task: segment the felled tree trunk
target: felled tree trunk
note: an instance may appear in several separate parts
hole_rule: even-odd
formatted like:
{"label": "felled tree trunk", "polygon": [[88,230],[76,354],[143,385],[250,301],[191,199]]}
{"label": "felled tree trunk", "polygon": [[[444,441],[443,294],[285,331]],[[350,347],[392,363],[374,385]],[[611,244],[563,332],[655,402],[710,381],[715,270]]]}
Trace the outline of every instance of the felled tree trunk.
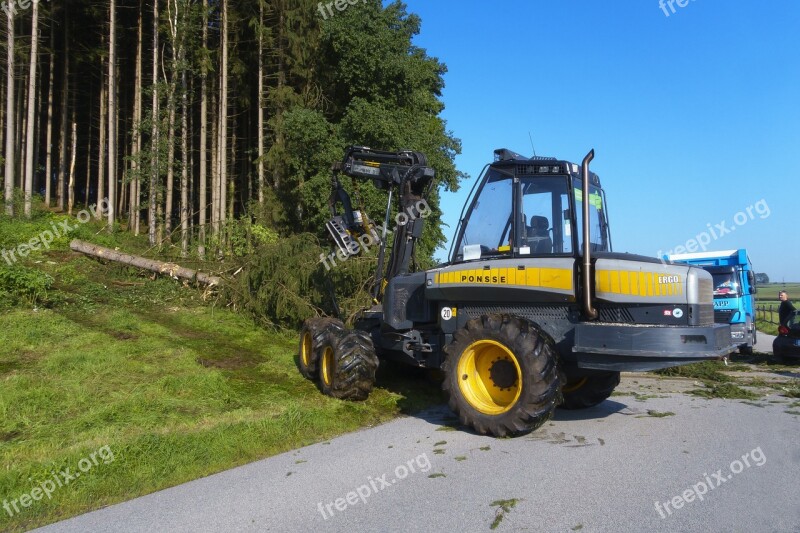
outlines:
{"label": "felled tree trunk", "polygon": [[148,270],[160,274],[164,274],[176,279],[181,279],[210,286],[217,286],[221,284],[221,278],[179,266],[173,263],[167,263],[127,254],[79,240],[73,240],[70,245],[71,250],[91,256]]}

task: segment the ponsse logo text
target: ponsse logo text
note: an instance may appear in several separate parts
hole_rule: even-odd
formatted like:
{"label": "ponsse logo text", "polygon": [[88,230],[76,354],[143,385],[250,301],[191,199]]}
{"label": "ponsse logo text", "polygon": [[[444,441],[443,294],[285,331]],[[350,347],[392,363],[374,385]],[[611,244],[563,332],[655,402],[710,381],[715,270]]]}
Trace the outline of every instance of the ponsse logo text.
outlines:
{"label": "ponsse logo text", "polygon": [[508,282],[506,276],[491,275],[487,275],[483,276],[481,275],[475,276],[461,275],[461,281],[467,283],[500,283],[504,284]]}

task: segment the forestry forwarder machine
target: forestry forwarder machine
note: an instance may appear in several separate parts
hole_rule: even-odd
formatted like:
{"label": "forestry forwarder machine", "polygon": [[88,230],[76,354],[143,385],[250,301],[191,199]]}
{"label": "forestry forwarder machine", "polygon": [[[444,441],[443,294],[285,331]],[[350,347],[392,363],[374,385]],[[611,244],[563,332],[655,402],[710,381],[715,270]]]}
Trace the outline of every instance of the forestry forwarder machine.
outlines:
{"label": "forestry forwarder machine", "polygon": [[[331,201],[333,216],[327,227],[337,245],[339,260],[362,252],[365,236],[377,236],[378,228],[363,211],[355,210],[339,179],[342,174],[356,181],[369,181],[389,194],[384,227],[380,230],[378,264],[373,292],[374,305],[358,315],[351,330],[336,318],[310,318],[302,325],[298,365],[307,378],[318,380],[322,392],[340,399],[363,400],[371,393],[379,358],[442,371],[450,406],[462,422],[481,434],[512,436],[531,432],[549,419],[558,405],[570,409],[588,408],[604,401],[619,383],[621,371],[648,371],[712,359],[722,359],[733,351],[729,325],[715,324],[711,275],[702,269],[637,255],[612,253],[606,201],[598,176],[589,170],[593,149],[580,165],[544,157],[527,158],[505,149],[495,151],[495,161],[486,166],[461,214],[449,262],[427,271],[410,272],[410,264],[425,221],[420,206],[434,183],[434,172],[423,154],[407,151],[393,153],[350,146],[342,162],[335,165]],[[400,214],[385,272],[386,237],[395,193]]]}

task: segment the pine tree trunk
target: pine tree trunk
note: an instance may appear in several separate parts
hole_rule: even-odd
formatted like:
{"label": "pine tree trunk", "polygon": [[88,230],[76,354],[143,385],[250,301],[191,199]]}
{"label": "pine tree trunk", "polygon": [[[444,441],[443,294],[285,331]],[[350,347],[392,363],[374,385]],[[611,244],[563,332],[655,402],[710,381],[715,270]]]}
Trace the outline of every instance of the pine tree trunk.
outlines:
{"label": "pine tree trunk", "polygon": [[[222,8],[222,41],[221,58],[220,103],[219,144],[220,192],[219,221],[224,230],[226,221],[225,216],[228,174],[227,153],[228,91],[228,55],[229,51],[228,18],[228,0],[221,0]],[[220,251],[225,248],[224,243],[221,242],[219,247]],[[223,231],[221,235],[227,233]]]}
{"label": "pine tree trunk", "polygon": [[10,216],[14,215],[13,196],[15,169],[15,103],[14,70],[15,66],[14,59],[15,48],[14,31],[14,10],[7,10],[7,76],[6,99],[6,128],[5,171],[4,178],[5,182],[4,199],[6,214]]}
{"label": "pine tree trunk", "polygon": [[143,74],[143,8],[141,0],[139,4],[136,67],[134,94],[134,135],[132,151],[132,161],[131,165],[132,177],[130,188],[131,205],[129,223],[133,229],[134,235],[138,236],[140,231],[141,196],[141,178],[140,161],[142,146],[142,134],[141,127],[143,98],[142,100]]}
{"label": "pine tree trunk", "polygon": [[109,53],[108,77],[109,115],[108,146],[108,220],[109,232],[113,232],[116,213],[117,156],[117,140],[116,136],[117,126],[117,100],[115,71],[116,67],[116,0],[110,0]]}
{"label": "pine tree trunk", "polygon": [[[129,139],[127,129],[124,127],[120,128],[120,111],[122,99],[122,84],[118,83],[116,101],[117,101],[116,112],[114,119],[116,136],[116,143],[118,155],[116,162],[116,173],[117,177],[116,188],[118,199],[117,220],[126,212],[128,202],[127,188],[124,185],[127,172],[127,164],[130,154],[127,147]],[[116,75],[117,79],[121,79],[122,74],[119,65],[116,69]],[[122,138],[120,144],[120,131],[122,131]],[[119,153],[121,145],[123,154]]]}
{"label": "pine tree trunk", "polygon": [[62,85],[61,117],[59,147],[60,152],[59,157],[59,168],[57,184],[57,206],[60,211],[63,211],[65,206],[65,182],[67,167],[67,139],[68,131],[67,127],[68,123],[69,71],[70,58],[69,41],[69,22],[65,6],[64,43],[64,59]]}
{"label": "pine tree trunk", "polygon": [[[236,117],[236,108],[234,105],[234,110],[232,122],[232,136],[230,146],[230,159],[232,168],[232,172],[227,185],[227,192],[226,196],[227,200],[227,220],[234,221],[234,211],[237,176],[237,148],[238,138],[237,134],[238,130],[238,121]],[[229,230],[228,234],[231,235]]]}
{"label": "pine tree trunk", "polygon": [[168,111],[167,146],[168,151],[167,158],[167,175],[165,209],[165,230],[167,242],[172,242],[172,213],[174,202],[175,149],[176,99],[178,72],[178,57],[180,53],[179,12],[178,0],[167,0],[167,7],[168,20],[170,31],[172,54],[170,68],[171,68],[167,106]]}
{"label": "pine tree trunk", "polygon": [[[211,132],[211,141],[212,139],[211,154],[212,188],[211,193],[212,197],[211,208],[212,234],[216,240],[219,232],[219,153],[218,149],[219,141],[218,127],[219,119],[219,103],[218,99],[213,99],[211,113],[212,117]],[[214,93],[216,88],[216,82],[212,86],[212,93]]]}
{"label": "pine tree trunk", "polygon": [[181,187],[181,253],[182,257],[188,256],[189,232],[189,199],[188,195],[189,187],[189,161],[188,100],[187,74],[184,67],[182,74],[182,164]]}
{"label": "pine tree trunk", "polygon": [[127,254],[79,240],[73,240],[70,244],[71,250],[109,261],[118,262],[157,273],[168,275],[173,278],[196,282],[211,286],[218,286],[223,282],[219,277],[185,268],[173,263],[167,263],[133,255]]}
{"label": "pine tree trunk", "polygon": [[[105,80],[106,77],[103,68],[104,63],[101,62],[101,71],[100,76],[101,80],[100,103],[99,101],[100,113],[99,136],[98,171],[97,190],[97,198],[98,206],[105,198],[106,155],[107,153],[107,123],[108,119],[107,106],[108,102],[106,85]],[[102,209],[97,209],[95,213],[98,220],[102,217]]]}
{"label": "pine tree trunk", "polygon": [[[87,153],[86,160],[86,169],[85,186],[84,203],[87,208],[90,204],[90,197],[92,161],[92,150],[93,128],[94,108],[90,104],[89,109],[89,123],[87,128],[86,149]],[[90,97],[88,102],[92,103],[92,98]]]}
{"label": "pine tree trunk", "polygon": [[[199,193],[199,235],[198,254],[201,259],[205,259],[207,210],[207,164],[208,104],[207,83],[208,71],[205,59],[201,67],[201,100],[200,123],[200,139],[199,156],[200,160]],[[205,53],[208,47],[208,0],[203,0],[203,15],[202,48]]]}
{"label": "pine tree trunk", "polygon": [[[0,109],[0,149],[4,149],[5,145],[5,113]],[[0,102],[5,102],[5,95],[6,87],[4,84],[0,84]],[[4,168],[0,168],[0,169],[4,174]]]}
{"label": "pine tree trunk", "polygon": [[153,1],[153,43],[152,80],[153,86],[152,109],[151,156],[151,173],[149,187],[148,232],[150,245],[154,246],[161,243],[157,240],[157,201],[160,172],[159,171],[159,149],[160,139],[159,118],[160,114],[158,89],[159,41],[158,25],[159,17],[158,1]]}
{"label": "pine tree trunk", "polygon": [[265,151],[264,142],[264,78],[264,5],[263,0],[259,0],[259,14],[260,18],[259,22],[258,55],[258,115],[257,123],[258,133],[258,170],[258,198],[259,204],[263,209],[265,200],[264,191],[265,170],[264,159]]}
{"label": "pine tree trunk", "polygon": [[[196,152],[193,145],[196,130],[195,125],[195,115],[192,106],[193,102],[190,100],[188,112],[188,152],[189,162],[188,166],[189,178],[189,194],[188,207],[189,233],[190,245],[193,240],[196,241],[196,230],[195,230],[197,215],[196,205],[197,193],[197,184],[194,173],[196,166]],[[188,96],[195,95],[195,80],[194,76],[188,75]]]}
{"label": "pine tree trunk", "polygon": [[[188,167],[189,171],[189,200],[188,204],[189,212],[189,222],[190,242],[196,234],[195,231],[195,223],[197,212],[195,209],[197,195],[196,190],[197,184],[194,175],[196,153],[194,149],[193,142],[195,138],[195,116],[190,102],[188,113],[188,149],[189,163]],[[188,76],[188,95],[194,95],[195,87],[195,80],[193,76]]]}
{"label": "pine tree trunk", "polygon": [[[42,112],[46,89],[44,84],[40,80],[37,84],[37,92],[35,116],[35,121],[34,152],[33,156],[34,166],[34,171],[32,179],[32,194],[40,190],[38,182],[38,169],[41,158],[42,138],[41,134],[42,128]],[[39,76],[44,72],[37,56],[37,71],[40,72]]]}
{"label": "pine tree trunk", "polygon": [[18,125],[17,140],[18,151],[16,160],[20,162],[17,167],[17,179],[18,187],[24,194],[25,167],[26,157],[27,133],[28,116],[26,112],[26,105],[28,97],[28,85],[25,77],[20,82],[22,86],[18,92],[17,104],[18,108],[17,112],[17,116],[23,118]]}
{"label": "pine tree trunk", "polygon": [[49,80],[47,119],[46,148],[46,159],[45,170],[46,174],[45,187],[45,207],[50,208],[52,197],[52,158],[54,99],[54,88],[55,57],[54,34],[54,29],[51,28],[51,50],[49,66]]}
{"label": "pine tree trunk", "polygon": [[31,54],[28,85],[26,154],[24,192],[24,214],[27,218],[31,218],[32,206],[32,196],[34,171],[36,164],[34,160],[35,146],[37,79],[38,47],[39,38],[38,31],[39,0],[33,0],[31,40]]}
{"label": "pine tree trunk", "polygon": [[166,194],[164,214],[165,232],[167,242],[172,242],[172,212],[174,188],[175,141],[175,122],[176,118],[175,101],[175,92],[174,85],[171,81],[167,105],[168,107],[168,117],[167,144],[168,153],[167,156],[167,173]]}
{"label": "pine tree trunk", "polygon": [[71,156],[71,161],[69,171],[68,211],[68,214],[72,216],[75,197],[75,171],[77,151],[77,129],[76,112],[73,107],[72,124],[72,130],[71,145],[72,149]]}
{"label": "pine tree trunk", "polygon": [[[282,90],[286,82],[286,55],[285,51],[286,31],[286,3],[284,2],[278,7],[279,11],[277,30],[277,92],[282,95]],[[283,118],[284,104],[279,102],[275,110],[275,135],[274,144],[278,146],[279,150],[284,148],[285,143],[283,125]],[[283,180],[281,167],[278,164],[273,170],[273,185],[276,190],[280,189]]]}
{"label": "pine tree trunk", "polygon": [[187,23],[184,9],[179,19],[181,31],[181,42],[178,54],[178,62],[180,66],[181,86],[181,137],[182,141],[181,152],[181,187],[180,210],[181,240],[181,257],[188,257],[189,235],[189,136],[188,116],[189,112],[188,97],[188,84],[184,41],[183,36],[187,30]]}

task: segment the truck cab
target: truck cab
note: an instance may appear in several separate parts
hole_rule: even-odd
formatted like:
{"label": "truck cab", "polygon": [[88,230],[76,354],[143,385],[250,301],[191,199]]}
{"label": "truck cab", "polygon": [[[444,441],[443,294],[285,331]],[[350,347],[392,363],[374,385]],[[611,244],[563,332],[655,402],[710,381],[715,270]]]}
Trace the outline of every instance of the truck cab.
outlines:
{"label": "truck cab", "polygon": [[745,249],[723,251],[668,255],[663,258],[673,262],[682,263],[701,267],[713,276],[714,314],[716,323],[730,324],[732,340],[742,354],[751,354],[757,338],[755,323],[755,305],[756,281],[752,263]]}

